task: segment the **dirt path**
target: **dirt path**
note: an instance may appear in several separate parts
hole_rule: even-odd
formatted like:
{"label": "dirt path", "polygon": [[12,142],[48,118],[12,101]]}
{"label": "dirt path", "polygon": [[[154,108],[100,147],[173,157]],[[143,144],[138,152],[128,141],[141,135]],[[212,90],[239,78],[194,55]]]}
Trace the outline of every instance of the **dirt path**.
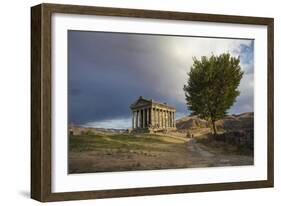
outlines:
{"label": "dirt path", "polygon": [[206,158],[213,158],[214,156],[215,155],[211,153],[205,150],[204,150],[197,145],[199,144],[195,142],[197,141],[193,139],[187,142],[190,144],[187,145],[187,149],[191,152],[193,152],[193,153],[198,155],[199,157]]}
{"label": "dirt path", "polygon": [[188,158],[193,161],[190,162],[192,162],[191,167],[201,167],[222,166],[226,166],[245,165],[249,165],[253,164],[253,157],[249,156],[242,155],[228,154],[230,155],[224,154],[216,154],[207,150],[199,143],[197,143],[195,139],[191,139],[187,144],[187,148]]}

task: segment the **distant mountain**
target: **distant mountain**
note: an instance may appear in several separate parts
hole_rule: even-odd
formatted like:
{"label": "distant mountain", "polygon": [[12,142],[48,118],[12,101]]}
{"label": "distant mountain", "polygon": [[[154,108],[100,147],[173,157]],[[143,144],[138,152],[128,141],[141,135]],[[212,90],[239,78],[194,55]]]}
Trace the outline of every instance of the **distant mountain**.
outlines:
{"label": "distant mountain", "polygon": [[[248,113],[243,113],[236,115],[228,115],[223,118],[223,119],[219,120],[216,122],[216,126],[225,130],[231,131],[232,130],[238,130],[253,129],[254,123],[254,113],[252,112],[246,112]],[[177,129],[188,129],[205,128],[209,127],[209,123],[205,120],[201,119],[198,116],[194,115],[192,116],[186,116],[180,119],[176,120],[176,125]]]}

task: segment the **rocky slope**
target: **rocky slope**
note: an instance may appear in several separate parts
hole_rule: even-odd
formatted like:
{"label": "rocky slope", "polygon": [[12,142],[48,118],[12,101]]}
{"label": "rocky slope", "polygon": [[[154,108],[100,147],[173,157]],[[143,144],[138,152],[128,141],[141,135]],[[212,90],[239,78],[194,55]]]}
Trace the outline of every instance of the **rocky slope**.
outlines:
{"label": "rocky slope", "polygon": [[[219,132],[215,139],[221,141],[240,146],[245,147],[253,151],[254,139],[254,112],[247,112],[249,113],[244,113],[237,115],[229,115],[220,120],[217,121],[216,124]],[[189,134],[191,132],[193,137],[202,136],[201,131],[206,130],[211,125],[206,121],[201,119],[196,116],[187,116],[176,121],[176,126],[179,131],[187,132]],[[211,132],[210,128],[207,132]]]}
{"label": "rocky slope", "polygon": [[[227,131],[238,130],[250,129],[253,128],[254,124],[254,113],[252,112],[246,112],[248,113],[243,113],[236,115],[228,115],[226,116],[222,119],[217,121],[216,124],[217,128],[227,130]],[[197,116],[193,115],[194,116],[187,116],[177,120],[176,125],[177,129],[189,129],[206,128],[210,126],[208,122],[205,120],[201,119]]]}

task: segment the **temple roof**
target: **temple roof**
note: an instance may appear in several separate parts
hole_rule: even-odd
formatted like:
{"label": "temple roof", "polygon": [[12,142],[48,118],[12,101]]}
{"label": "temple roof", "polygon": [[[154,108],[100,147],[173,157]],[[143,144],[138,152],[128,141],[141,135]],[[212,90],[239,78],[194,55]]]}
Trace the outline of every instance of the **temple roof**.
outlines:
{"label": "temple roof", "polygon": [[148,99],[144,98],[141,96],[132,104],[131,104],[130,108],[132,109],[138,107],[149,106],[147,105],[152,106],[153,104],[155,105],[159,105],[167,108],[174,109],[176,108],[172,106],[171,106],[166,103],[161,103],[156,101],[152,99]]}

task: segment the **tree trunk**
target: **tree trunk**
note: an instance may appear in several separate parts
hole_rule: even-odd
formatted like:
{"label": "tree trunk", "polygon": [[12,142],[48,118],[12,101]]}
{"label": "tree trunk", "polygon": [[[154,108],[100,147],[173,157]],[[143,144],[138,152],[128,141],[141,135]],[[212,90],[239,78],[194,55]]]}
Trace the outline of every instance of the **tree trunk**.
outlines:
{"label": "tree trunk", "polygon": [[212,120],[212,124],[214,135],[215,137],[217,134],[216,125],[215,124],[215,120]]}

